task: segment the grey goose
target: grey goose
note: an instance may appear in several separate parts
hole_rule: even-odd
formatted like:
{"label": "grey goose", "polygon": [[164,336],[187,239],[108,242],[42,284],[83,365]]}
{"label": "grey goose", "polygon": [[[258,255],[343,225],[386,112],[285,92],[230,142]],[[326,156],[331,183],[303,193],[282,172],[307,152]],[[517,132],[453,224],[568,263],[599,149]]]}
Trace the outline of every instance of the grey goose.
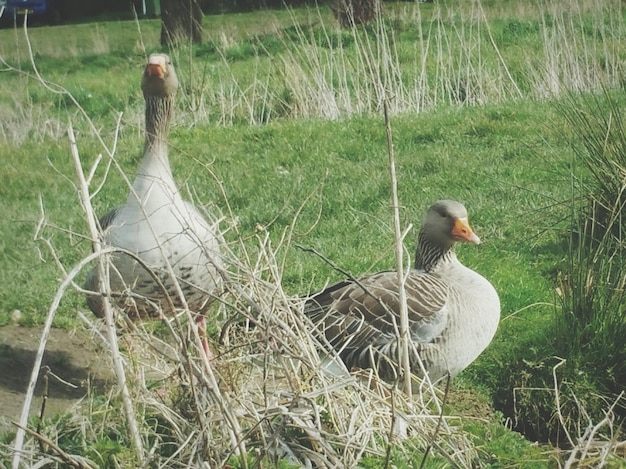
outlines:
{"label": "grey goose", "polygon": [[[455,244],[459,242],[479,244],[480,240],[469,225],[467,211],[461,203],[449,200],[442,200],[433,204],[427,212],[419,234],[414,268],[407,273],[405,288],[411,341],[409,349],[411,372],[423,378],[425,370],[433,382],[447,375],[455,376],[475,360],[490,343],[497,329],[500,316],[500,304],[498,294],[489,281],[460,262],[455,253]],[[318,335],[335,349],[347,368],[374,368],[382,379],[394,383],[400,376],[398,339],[400,323],[399,285],[396,271],[386,271],[340,282],[310,297],[305,304],[305,312],[316,326]]]}
{"label": "grey goose", "polygon": [[[125,204],[113,209],[100,219],[104,243],[133,254],[116,253],[112,255],[109,271],[110,292],[116,304],[132,319],[174,315],[180,308],[187,308],[197,314],[197,319],[204,331],[204,312],[219,293],[222,285],[219,269],[222,265],[219,249],[220,237],[215,223],[209,223],[192,204],[184,200],[173,178],[168,156],[168,135],[174,107],[178,81],[174,67],[166,54],[151,54],[144,69],[141,85],[145,102],[145,147],[139,169]],[[104,316],[103,292],[99,292],[99,270],[96,265],[88,274],[85,289],[98,294],[87,294],[87,303],[94,314],[99,317]]]}

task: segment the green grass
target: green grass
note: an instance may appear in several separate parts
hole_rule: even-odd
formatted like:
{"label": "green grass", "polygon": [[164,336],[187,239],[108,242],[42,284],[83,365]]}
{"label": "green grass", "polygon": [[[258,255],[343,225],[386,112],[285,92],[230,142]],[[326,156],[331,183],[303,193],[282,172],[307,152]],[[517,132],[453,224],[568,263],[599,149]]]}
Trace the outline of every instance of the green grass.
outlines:
{"label": "green grass", "polygon": [[[236,227],[225,236],[234,246],[239,239],[254,253],[260,226],[278,247],[286,232],[290,239],[280,250],[283,286],[289,294],[304,295],[343,277],[320,259],[295,247],[312,247],[352,274],[394,268],[393,227],[385,129],[380,109],[380,85],[389,85],[392,93],[392,124],[403,226],[414,225],[405,243],[411,258],[421,216],[432,201],[442,198],[459,199],[467,205],[472,223],[484,242],[480,247],[460,246],[461,261],[491,280],[502,298],[502,323],[492,346],[462,376],[471,385],[481,387],[507,417],[514,417],[513,388],[538,384],[528,377],[541,368],[541,385],[550,386],[555,341],[556,279],[568,250],[561,231],[572,194],[572,173],[583,177],[589,169],[577,166],[569,143],[575,133],[561,114],[557,92],[565,88],[593,93],[593,80],[615,86],[615,64],[624,58],[622,10],[612,3],[599,13],[581,1],[570,16],[560,3],[552,16],[534,2],[515,2],[515,16],[498,3],[462,5],[442,1],[439,5],[388,5],[387,23],[355,31],[337,31],[327,10],[296,10],[205,17],[206,42],[196,48],[172,51],[182,84],[176,120],[171,136],[171,161],[177,181],[189,191],[198,205],[217,206]],[[54,93],[34,79],[21,32],[1,30],[0,54],[14,69],[1,71],[0,98],[0,214],[0,325],[12,322],[12,311],[21,310],[23,325],[42,324],[62,274],[45,240],[49,241],[62,268],[70,269],[90,251],[65,134],[69,120],[79,132],[78,146],[86,169],[104,151],[78,106],[65,94]],[[116,22],[33,29],[30,33],[37,66],[44,78],[69,90],[109,147],[114,143],[117,115],[123,112],[115,157],[125,174],[133,175],[142,152],[142,99],[138,84],[144,53],[157,48],[158,22],[143,19],[140,23]],[[484,425],[474,423],[465,429],[479,441],[481,462],[490,467],[528,466],[551,459],[505,428],[497,418]],[[125,200],[127,189],[122,177],[112,170],[93,202],[100,214]],[[81,294],[67,293],[55,318],[55,326],[76,326],[76,310],[86,310]],[[541,403],[527,402],[529,420],[533,404],[549,414],[554,397],[546,392]],[[584,42],[564,49],[563,64],[551,60],[569,37]],[[115,453],[119,447],[102,438],[103,452]],[[96,174],[99,183],[104,176],[103,163]],[[571,36],[557,34],[563,24]],[[446,465],[435,458],[431,467]]]}
{"label": "green grass", "polygon": [[[179,182],[192,188],[198,203],[214,203],[227,212],[227,202],[238,221],[238,228],[244,237],[253,234],[257,225],[265,226],[277,239],[300,211],[292,242],[313,247],[354,274],[393,266],[393,244],[389,181],[383,121],[381,117],[363,117],[341,122],[291,121],[260,127],[198,127],[190,129],[175,128],[171,136],[172,162]],[[536,263],[535,252],[527,248],[540,230],[544,209],[556,194],[558,180],[545,184],[550,175],[542,168],[544,156],[532,149],[544,139],[533,129],[537,121],[551,119],[551,107],[532,105],[535,114],[521,112],[512,120],[513,111],[524,110],[521,105],[484,109],[450,109],[426,115],[393,119],[403,225],[419,225],[423,212],[433,200],[446,197],[462,200],[468,205],[473,223],[486,244],[476,249],[462,246],[459,253],[466,263],[479,269],[499,287],[510,313],[545,298],[546,282],[534,277],[527,267]],[[23,239],[28,247],[16,253],[9,244],[4,251],[13,268],[3,272],[7,275],[2,322],[8,322],[8,312],[15,307],[43,319],[39,293],[33,296],[34,305],[25,301],[34,285],[40,285],[51,293],[58,270],[52,262],[41,264],[35,250],[44,248],[31,240],[40,217],[40,198],[49,224],[59,226],[59,230],[48,228],[44,234],[55,239],[66,267],[84,257],[90,244],[81,238],[85,227],[73,183],[73,172],[65,139],[15,147],[2,160],[2,208],[7,215],[4,239]],[[288,291],[306,293],[308,283],[320,288],[329,277],[340,277],[317,258],[293,248],[288,250],[285,280]],[[140,156],[142,141],[135,128],[120,138],[116,158],[125,170],[131,175]],[[99,214],[125,200],[124,180],[112,173],[103,191],[93,200]],[[85,167],[99,152],[92,141],[78,140]],[[34,279],[26,284],[10,276],[18,267]],[[218,176],[226,194],[224,198],[205,164]],[[407,238],[407,249],[414,250],[417,227]],[[75,302],[62,312],[70,315]],[[76,234],[70,238],[62,229]]]}

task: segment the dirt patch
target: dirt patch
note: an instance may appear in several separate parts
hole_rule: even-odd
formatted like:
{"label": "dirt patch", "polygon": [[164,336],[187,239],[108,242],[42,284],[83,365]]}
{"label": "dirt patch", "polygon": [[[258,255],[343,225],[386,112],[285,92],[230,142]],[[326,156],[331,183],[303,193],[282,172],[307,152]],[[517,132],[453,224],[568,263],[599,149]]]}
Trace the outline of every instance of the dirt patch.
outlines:
{"label": "dirt patch", "polygon": [[[49,366],[50,371],[76,387],[65,385],[52,377],[48,378],[48,399],[46,405],[46,415],[50,416],[64,411],[86,395],[88,386],[100,386],[113,379],[114,375],[107,353],[84,331],[71,331],[60,329],[52,329],[47,344],[42,366]],[[9,422],[18,419],[21,413],[25,395],[42,332],[41,326],[30,328],[10,325],[0,327],[0,432],[15,429]],[[30,411],[31,415],[39,414],[42,400],[43,383],[41,371]]]}

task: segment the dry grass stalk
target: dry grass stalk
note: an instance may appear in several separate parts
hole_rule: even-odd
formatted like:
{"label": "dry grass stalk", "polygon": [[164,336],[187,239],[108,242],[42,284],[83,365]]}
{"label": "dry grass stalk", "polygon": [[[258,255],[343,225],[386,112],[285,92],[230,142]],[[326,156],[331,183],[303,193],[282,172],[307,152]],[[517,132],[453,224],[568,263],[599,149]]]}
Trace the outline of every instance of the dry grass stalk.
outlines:
{"label": "dry grass stalk", "polygon": [[39,433],[18,424],[14,424],[19,428],[29,435],[33,436],[49,447],[58,454],[61,461],[71,467],[79,469],[90,469],[91,467],[82,460],[68,454],[60,448],[53,442],[49,439]]}
{"label": "dry grass stalk", "polygon": [[[568,448],[564,453],[563,462],[563,468],[588,467],[605,467],[613,459],[623,458],[626,441],[616,441],[617,429],[615,425],[615,416],[614,411],[616,407],[623,406],[626,393],[622,392],[608,403],[603,418],[596,422],[590,417],[583,404],[573,392],[570,398],[576,405],[578,412],[577,422],[572,421],[572,411],[565,412],[562,405],[563,399],[562,384],[559,380],[558,373],[559,368],[565,365],[566,360],[555,356],[559,361],[552,367],[553,388],[523,387],[514,389],[514,402],[516,402],[518,394],[534,392],[549,393],[554,396],[554,415],[564,434]],[[576,434],[571,433],[576,428]]]}
{"label": "dry grass stalk", "polygon": [[[143,464],[143,445],[129,390],[126,381],[126,376],[119,350],[114,317],[110,301],[103,301],[107,337],[118,385],[121,391],[123,404],[131,436],[134,443],[139,463]],[[95,168],[90,171],[89,180],[85,178],[72,125],[70,124],[68,132],[72,157],[78,181],[79,198],[86,216],[93,247],[94,253],[100,254],[104,248],[99,238],[98,219],[91,204],[91,196],[89,188]],[[100,256],[98,262],[100,284],[99,287],[100,291],[108,291],[108,270],[104,256]]]}
{"label": "dry grass stalk", "polygon": [[399,340],[400,348],[400,363],[402,370],[403,381],[402,388],[410,398],[412,394],[411,385],[411,368],[409,358],[409,326],[407,302],[405,286],[404,264],[405,260],[404,239],[407,232],[402,233],[400,222],[399,205],[395,159],[393,148],[392,131],[387,101],[386,99],[384,102],[384,115],[388,152],[392,194],[392,206],[394,226],[397,281],[400,286],[399,290],[400,318]]}
{"label": "dry grass stalk", "polygon": [[71,270],[62,282],[57,291],[49,309],[44,325],[37,352],[36,353],[31,375],[25,396],[21,415],[17,424],[18,428],[13,446],[13,450],[12,469],[19,469],[20,461],[25,434],[24,428],[27,424],[29,413],[43,358],[53,319],[60,303],[67,290],[70,288],[74,278],[78,275],[82,268],[89,264],[90,257],[81,262]]}
{"label": "dry grass stalk", "polygon": [[567,360],[561,359],[553,368],[553,374],[556,415],[563,429],[572,449],[570,450],[564,466],[566,469],[585,466],[604,467],[610,458],[618,454],[618,448],[624,446],[626,442],[615,442],[614,415],[614,409],[624,398],[625,392],[623,391],[617,396],[605,412],[605,417],[596,423],[593,422],[574,394],[573,398],[580,410],[580,415],[586,418],[587,422],[579,422],[577,428],[583,431],[576,436],[570,433],[571,426],[567,424],[567,418],[562,412],[560,400],[561,396],[557,374],[558,368],[564,365]]}

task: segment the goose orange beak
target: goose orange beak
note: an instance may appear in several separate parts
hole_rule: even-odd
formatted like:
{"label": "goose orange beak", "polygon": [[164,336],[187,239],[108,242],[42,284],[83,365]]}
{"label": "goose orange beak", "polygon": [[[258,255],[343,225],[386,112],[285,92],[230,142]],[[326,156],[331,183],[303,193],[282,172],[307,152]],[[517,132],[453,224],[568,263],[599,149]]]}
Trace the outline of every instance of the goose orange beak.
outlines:
{"label": "goose orange beak", "polygon": [[146,66],[146,75],[154,77],[163,78],[165,74],[165,71],[162,65],[158,63],[148,63]]}
{"label": "goose orange beak", "polygon": [[481,242],[479,237],[475,234],[470,226],[467,218],[460,218],[455,220],[453,228],[451,233],[455,240],[463,242],[467,242],[478,245]]}

